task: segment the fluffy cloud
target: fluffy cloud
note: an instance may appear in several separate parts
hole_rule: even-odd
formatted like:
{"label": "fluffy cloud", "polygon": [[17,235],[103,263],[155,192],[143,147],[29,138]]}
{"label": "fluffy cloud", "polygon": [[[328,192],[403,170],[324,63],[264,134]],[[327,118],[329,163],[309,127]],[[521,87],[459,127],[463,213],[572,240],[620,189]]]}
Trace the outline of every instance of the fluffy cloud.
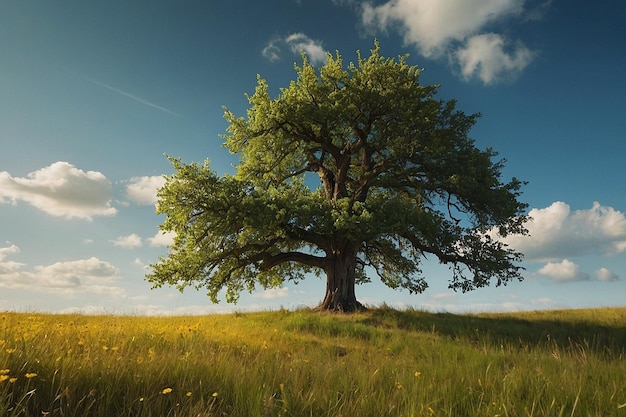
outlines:
{"label": "fluffy cloud", "polygon": [[281,57],[282,47],[287,47],[293,54],[297,54],[304,52],[307,56],[310,62],[315,65],[323,62],[326,60],[327,52],[323,47],[321,42],[312,39],[303,33],[295,33],[283,38],[275,38],[270,41],[267,46],[263,49],[262,53],[264,57],[273,62],[280,60]]}
{"label": "fluffy cloud", "polygon": [[112,194],[112,186],[110,181],[100,172],[89,171],[85,172],[66,162],[56,162],[49,166],[30,173],[25,178],[13,177],[7,172],[0,172],[0,203],[23,201],[51,215],[69,218],[81,218],[90,220],[95,216],[114,216],[118,211],[111,206]]}
{"label": "fluffy cloud", "polygon": [[19,289],[31,291],[51,293],[59,295],[72,296],[86,293],[116,296],[124,295],[124,290],[114,284],[119,278],[119,270],[108,262],[93,257],[88,259],[55,263],[47,266],[36,266],[32,272],[23,270],[24,265],[5,261],[0,262],[0,288]]}
{"label": "fluffy cloud", "polygon": [[17,262],[9,261],[4,261],[6,257],[20,252],[20,248],[15,245],[11,245],[11,246],[0,248],[0,276],[14,274],[23,267],[23,264]]}
{"label": "fluffy cloud", "polygon": [[175,234],[174,232],[156,232],[155,236],[147,239],[149,245],[153,247],[164,247],[171,246],[174,240]]}
{"label": "fluffy cloud", "polygon": [[611,282],[620,280],[619,276],[613,272],[606,268],[600,268],[599,270],[595,271],[595,277],[600,281],[602,281]]}
{"label": "fluffy cloud", "polygon": [[296,33],[287,37],[285,41],[289,46],[292,52],[298,54],[296,53],[304,52],[313,64],[323,62],[326,60],[327,54],[326,50],[322,47],[321,42],[313,40],[304,34],[302,33]]}
{"label": "fluffy cloud", "polygon": [[549,263],[537,271],[538,273],[545,276],[553,279],[554,281],[562,283],[580,281],[585,281],[590,279],[589,274],[580,271],[579,266],[572,262],[566,259],[565,259],[559,263]]}
{"label": "fluffy cloud", "polygon": [[275,62],[280,60],[281,56],[281,50],[279,45],[283,41],[277,38],[270,41],[267,45],[262,51],[262,55],[271,62]]}
{"label": "fluffy cloud", "polygon": [[76,284],[80,285],[81,281],[92,283],[99,283],[110,282],[116,279],[119,273],[118,269],[109,263],[101,260],[95,257],[84,260],[58,262],[48,266],[39,266],[34,268],[38,276],[44,277],[51,282],[59,282],[68,283],[72,285]]}
{"label": "fluffy cloud", "polygon": [[134,265],[140,268],[144,269],[146,268],[146,264],[139,258],[135,258],[135,260],[131,263]]}
{"label": "fluffy cloud", "polygon": [[486,27],[513,17],[522,18],[525,0],[390,0],[376,7],[366,2],[361,8],[361,17],[365,26],[371,29],[394,30],[403,35],[406,44],[414,45],[422,55],[428,58],[439,58],[448,55],[455,65],[460,65],[462,75],[467,79],[477,75],[486,85],[518,74],[532,61],[533,53],[519,41],[515,43],[515,48],[505,48],[507,41],[502,35],[483,32]]}
{"label": "fluffy cloud", "polygon": [[12,245],[8,247],[0,248],[0,261],[2,261],[8,256],[12,254],[20,253],[20,249],[16,245]]}
{"label": "fluffy cloud", "polygon": [[157,203],[157,191],[165,184],[165,178],[162,176],[143,176],[141,177],[135,177],[131,178],[130,183],[126,188],[126,194],[129,199],[137,204],[146,205],[152,205]]}
{"label": "fluffy cloud", "polygon": [[491,33],[489,34],[477,35],[469,38],[465,46],[456,51],[455,55],[461,68],[461,72],[464,78],[468,80],[476,76],[485,84],[490,84],[496,80],[500,80],[517,76],[533,59],[534,53],[522,44],[519,44],[516,49],[509,53],[505,51],[506,41],[502,36]]}
{"label": "fluffy cloud", "polygon": [[141,237],[136,234],[131,234],[126,236],[121,236],[114,240],[111,240],[111,243],[116,246],[124,248],[129,249],[137,248],[142,246],[142,241]]}
{"label": "fluffy cloud", "polygon": [[528,213],[532,220],[525,224],[531,236],[512,235],[502,240],[513,248],[525,254],[525,259],[529,261],[550,261],[597,253],[608,255],[612,255],[626,251],[626,218],[624,214],[611,207],[603,206],[596,201],[589,210],[571,211],[569,205],[563,202],[556,202],[548,207],[540,209],[533,209]]}
{"label": "fluffy cloud", "polygon": [[[161,232],[159,231],[152,237],[145,239],[150,247],[167,247],[172,245],[174,240],[175,234],[174,232]],[[125,236],[121,236],[116,239],[110,241],[113,245],[128,249],[138,248],[143,246],[142,238],[136,234],[132,234]]]}
{"label": "fluffy cloud", "polygon": [[[576,264],[566,259],[565,259],[560,262],[549,262],[544,267],[540,268],[537,272],[542,275],[552,279],[556,282],[561,283],[583,281],[587,281],[591,279],[590,275],[580,270],[580,267]],[[618,275],[606,268],[601,268],[594,272],[595,280],[607,282],[619,281],[620,279]]]}

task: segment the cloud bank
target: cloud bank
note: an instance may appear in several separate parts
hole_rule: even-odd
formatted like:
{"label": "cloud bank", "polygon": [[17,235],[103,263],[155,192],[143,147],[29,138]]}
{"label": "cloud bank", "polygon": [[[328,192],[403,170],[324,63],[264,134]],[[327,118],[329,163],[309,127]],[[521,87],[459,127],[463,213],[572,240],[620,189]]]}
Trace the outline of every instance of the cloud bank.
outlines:
{"label": "cloud bank", "polygon": [[50,215],[69,218],[79,218],[91,220],[96,216],[114,216],[118,210],[111,206],[112,196],[112,184],[102,173],[93,171],[84,171],[67,162],[59,162],[30,173],[25,178],[13,177],[7,172],[0,172],[0,203],[10,202],[15,204],[19,201],[25,202]]}
{"label": "cloud bank", "polygon": [[[516,250],[523,253],[525,262],[546,263],[536,273],[559,283],[563,283],[594,280],[607,282],[620,281],[620,276],[603,266],[592,275],[581,270],[580,266],[569,259],[581,257],[599,255],[604,257],[616,255],[626,251],[626,216],[612,207],[603,206],[595,201],[590,209],[571,211],[569,204],[558,201],[545,208],[529,210],[530,221],[525,225],[529,232],[528,236],[510,235],[500,240]],[[491,237],[496,237],[495,231]]]}
{"label": "cloud bank", "polygon": [[120,271],[111,264],[94,257],[82,260],[59,262],[45,266],[36,266],[33,271],[24,271],[24,264],[4,260],[7,256],[19,252],[19,248],[14,245],[0,249],[0,288],[29,290],[30,291],[48,293],[65,296],[77,296],[83,294],[107,295],[117,297],[125,295],[125,290],[115,284],[120,278]]}
{"label": "cloud bank", "polygon": [[[403,36],[405,44],[414,46],[423,57],[435,59],[447,57],[458,70],[463,78],[467,80],[478,78],[485,84],[491,84],[510,79],[519,75],[533,60],[535,53],[519,40],[512,41],[502,34],[487,31],[500,24],[528,20],[525,16],[531,13],[524,10],[525,0],[389,0],[382,4],[374,6],[369,1],[360,6],[361,21],[372,33],[380,30],[384,32],[393,31]],[[533,16],[537,17],[537,10],[533,10]]]}
{"label": "cloud bank", "polygon": [[626,219],[625,214],[611,207],[603,206],[598,202],[594,202],[590,209],[572,211],[569,205],[563,202],[558,201],[545,208],[530,210],[529,216],[533,219],[526,224],[530,236],[511,235],[502,240],[513,248],[525,254],[525,261],[544,262],[592,254],[613,255],[626,252]]}
{"label": "cloud bank", "polygon": [[[538,274],[542,275],[549,278],[558,283],[563,283],[583,281],[588,281],[592,279],[591,275],[582,271],[578,265],[565,258],[562,262],[550,262],[538,270]],[[610,282],[620,281],[620,279],[618,275],[608,269],[603,267],[595,271],[593,276],[597,281]]]}

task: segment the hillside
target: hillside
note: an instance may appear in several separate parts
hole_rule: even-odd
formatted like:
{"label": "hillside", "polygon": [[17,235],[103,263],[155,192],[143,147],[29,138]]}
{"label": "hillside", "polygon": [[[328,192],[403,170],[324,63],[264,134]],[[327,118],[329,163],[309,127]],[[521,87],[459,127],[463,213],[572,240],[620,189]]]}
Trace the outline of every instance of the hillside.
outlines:
{"label": "hillside", "polygon": [[354,315],[330,315],[304,310],[204,316],[168,317],[128,317],[0,313],[0,416],[13,416],[412,416],[626,416],[626,308],[469,315],[435,314],[411,310],[400,311],[382,307]]}

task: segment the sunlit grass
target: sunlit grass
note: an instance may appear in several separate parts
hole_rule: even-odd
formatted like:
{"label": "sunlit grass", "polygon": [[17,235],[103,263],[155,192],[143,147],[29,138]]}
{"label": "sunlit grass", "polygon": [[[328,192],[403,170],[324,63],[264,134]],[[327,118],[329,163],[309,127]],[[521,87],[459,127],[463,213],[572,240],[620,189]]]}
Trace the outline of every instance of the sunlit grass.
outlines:
{"label": "sunlit grass", "polygon": [[626,308],[474,315],[433,314],[417,311],[398,311],[384,307],[353,315],[333,315],[305,310],[172,318],[60,315],[0,313],[0,416],[432,416],[616,416],[626,412]]}

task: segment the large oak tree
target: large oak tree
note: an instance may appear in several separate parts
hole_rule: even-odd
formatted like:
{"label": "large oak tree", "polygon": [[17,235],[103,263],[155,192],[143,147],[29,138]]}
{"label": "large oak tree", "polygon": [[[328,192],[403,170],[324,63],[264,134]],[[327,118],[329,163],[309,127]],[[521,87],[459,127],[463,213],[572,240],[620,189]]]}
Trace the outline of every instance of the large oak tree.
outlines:
{"label": "large oak tree", "polygon": [[503,244],[497,237],[526,232],[524,226],[526,205],[518,201],[522,182],[514,178],[508,182],[501,182],[503,162],[492,149],[479,150],[468,134],[479,115],[467,115],[456,109],[456,102],[435,99],[438,86],[419,85],[420,69],[407,64],[407,57],[384,58],[377,43],[367,59],[359,54],[357,62],[344,67],[340,54],[329,55],[325,64],[317,69],[303,56],[303,65],[296,67],[297,78],[272,99],[266,81],[260,77],[245,118],[224,110],[229,126],[225,146],[240,157],[235,176],[216,174],[207,164],[186,164],[178,159],[170,158],[176,171],[159,191],[158,212],[167,215],[160,229],[177,233],[169,254],[156,263],[147,278],[156,286],[205,287],[214,303],[223,289],[227,302],[236,302],[241,291],[282,286],[285,281],[299,281],[311,272],[326,276],[326,290],[320,308],[337,311],[354,311],[362,308],[355,295],[355,284],[368,282],[375,277],[391,288],[403,288],[418,294],[428,286],[419,265],[427,256],[451,267],[450,288],[464,291],[521,278],[519,263],[521,254]]}

